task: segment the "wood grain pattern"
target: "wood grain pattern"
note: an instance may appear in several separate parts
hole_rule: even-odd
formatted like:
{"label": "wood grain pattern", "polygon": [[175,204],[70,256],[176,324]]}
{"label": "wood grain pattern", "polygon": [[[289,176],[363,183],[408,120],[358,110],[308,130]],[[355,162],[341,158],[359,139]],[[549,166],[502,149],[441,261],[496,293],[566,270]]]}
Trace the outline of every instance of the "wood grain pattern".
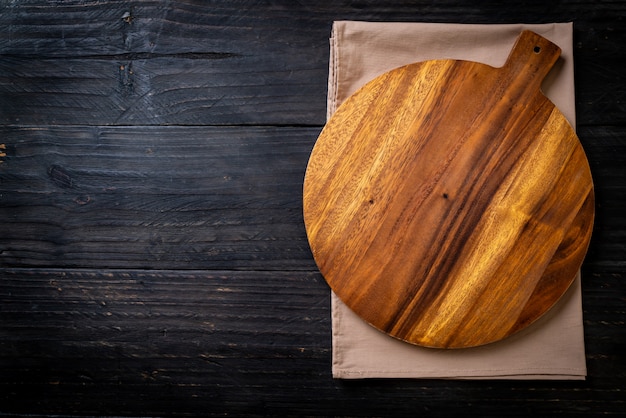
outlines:
{"label": "wood grain pattern", "polygon": [[[179,2],[165,6],[158,1],[123,2],[107,1],[86,4],[82,1],[69,1],[62,4],[40,4],[36,2],[17,2],[2,9],[0,23],[4,36],[0,37],[0,107],[0,122],[7,124],[52,124],[147,125],[170,124],[200,125],[219,124],[322,124],[324,119],[326,66],[315,64],[327,60],[327,45],[310,45],[311,34],[327,36],[327,25],[301,27],[284,12],[268,9],[261,13],[262,6],[249,1],[230,4]],[[280,35],[266,27],[287,20],[294,29],[289,43],[282,42]]]}
{"label": "wood grain pattern", "polygon": [[[626,238],[626,39],[626,3],[604,0],[499,2],[464,0],[396,0],[392,1],[194,0],[22,0],[0,2],[0,146],[0,208],[2,215],[0,259],[0,415],[13,416],[432,416],[526,417],[530,415],[576,417],[623,415],[626,398],[625,270]],[[377,379],[338,381],[331,378],[331,329],[328,290],[309,253],[300,212],[303,167],[325,120],[329,31],[335,19],[475,23],[540,23],[574,21],[577,131],[592,168],[596,206],[594,232],[582,274],[585,343],[589,378],[583,382]],[[232,176],[230,194],[221,196],[224,171],[244,170],[254,181]],[[207,145],[208,149],[187,167],[183,162]],[[196,249],[226,249],[204,258]],[[90,204],[78,199],[87,186]],[[118,190],[95,193],[113,182]],[[199,226],[194,212],[208,222]],[[293,167],[276,166],[285,158]],[[199,186],[198,195],[183,185]],[[17,247],[34,251],[3,252]],[[130,11],[131,23],[121,20]]]}
{"label": "wood grain pattern", "polygon": [[7,154],[0,166],[0,217],[11,224],[0,236],[0,262],[2,266],[21,267],[32,266],[94,268],[176,268],[269,269],[310,270],[314,267],[303,226],[301,204],[301,188],[307,159],[320,128],[206,127],[118,127],[26,128],[0,127]]}
{"label": "wood grain pattern", "polygon": [[366,85],[340,107],[324,129],[312,153],[305,180],[304,199],[305,220],[314,256],[329,285],[357,314],[376,327],[402,340],[430,347],[456,348],[476,346],[503,339],[537,319],[558,300],[573,280],[587,250],[593,223],[593,184],[585,153],[568,121],[540,91],[541,82],[561,53],[557,46],[529,31],[522,32],[505,66],[497,69],[478,63],[449,60],[431,61],[409,65],[384,74]]}
{"label": "wood grain pattern", "polygon": [[[77,406],[91,416],[107,408],[121,415],[175,415],[195,409],[218,410],[225,401],[245,413],[262,399],[279,401],[285,393],[294,394],[328,364],[329,348],[325,342],[330,331],[328,290],[318,272],[271,272],[119,270],[81,271],[5,269],[0,284],[0,377],[0,406],[4,411],[23,412],[36,408],[61,413]],[[300,369],[286,380],[282,367]],[[10,402],[17,397],[30,398],[31,402]],[[248,395],[247,404],[240,399]],[[135,395],[128,398],[127,390]]]}
{"label": "wood grain pattern", "polygon": [[[463,23],[492,23],[500,8],[449,0],[438,3],[436,8],[413,1],[391,7],[370,1],[365,8],[347,3],[329,5],[322,2],[299,4],[287,1],[273,1],[271,7],[263,1],[211,2],[172,1],[165,6],[159,1],[97,1],[70,0],[65,2],[17,1],[3,4],[0,23],[0,123],[22,125],[81,125],[240,124],[323,125],[325,118],[328,47],[327,39],[333,19],[348,19],[390,21],[459,21]],[[576,20],[576,60],[582,71],[576,71],[578,123],[613,124],[626,114],[622,91],[624,52],[620,42],[625,35],[621,25],[591,24],[578,16],[595,15],[623,6],[594,1],[562,4],[531,15],[534,23]],[[505,15],[510,23],[517,23],[519,12]],[[122,18],[127,12],[132,18],[129,23]]]}

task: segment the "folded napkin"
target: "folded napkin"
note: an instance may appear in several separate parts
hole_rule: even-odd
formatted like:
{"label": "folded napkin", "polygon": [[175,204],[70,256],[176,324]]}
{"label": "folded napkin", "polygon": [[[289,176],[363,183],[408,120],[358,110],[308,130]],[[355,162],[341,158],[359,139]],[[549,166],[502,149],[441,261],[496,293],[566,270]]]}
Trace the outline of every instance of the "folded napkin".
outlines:
{"label": "folded napkin", "polygon": [[[388,336],[363,321],[331,292],[333,377],[346,379],[403,377],[408,378],[487,379],[551,379],[584,380],[586,375],[580,278],[580,273],[571,287],[553,308],[532,325],[507,339],[480,347],[450,350],[426,348],[415,346]],[[402,65],[432,59],[460,59],[481,62],[498,68],[504,63],[517,37],[523,29],[529,29],[545,37],[561,47],[562,57],[543,83],[542,90],[575,127],[572,23],[483,25],[413,23],[385,23],[340,21],[334,23],[331,44],[328,93],[328,118],[332,115],[340,104],[366,82],[385,72]]]}

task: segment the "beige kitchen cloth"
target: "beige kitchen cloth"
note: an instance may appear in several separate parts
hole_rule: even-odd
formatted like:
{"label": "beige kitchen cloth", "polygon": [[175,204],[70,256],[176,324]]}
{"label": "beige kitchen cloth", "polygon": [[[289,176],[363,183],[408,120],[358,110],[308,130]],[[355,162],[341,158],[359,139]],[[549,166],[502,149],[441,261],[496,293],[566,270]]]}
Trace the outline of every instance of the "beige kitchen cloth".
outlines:
{"label": "beige kitchen cloth", "polygon": [[[418,347],[401,341],[382,333],[363,321],[331,292],[332,326],[332,371],[335,378],[353,379],[368,378],[521,379],[551,379],[584,380],[586,375],[580,273],[570,289],[557,304],[535,323],[507,339],[481,347],[450,350]],[[434,59],[458,59],[476,61],[498,67],[504,63],[519,33],[524,29],[529,29],[545,37],[561,47],[562,57],[545,80],[542,90],[561,111],[574,127],[575,123],[572,23],[483,25],[338,21],[334,23],[332,31],[328,94],[328,117],[348,97],[366,82],[389,70],[409,63]]]}

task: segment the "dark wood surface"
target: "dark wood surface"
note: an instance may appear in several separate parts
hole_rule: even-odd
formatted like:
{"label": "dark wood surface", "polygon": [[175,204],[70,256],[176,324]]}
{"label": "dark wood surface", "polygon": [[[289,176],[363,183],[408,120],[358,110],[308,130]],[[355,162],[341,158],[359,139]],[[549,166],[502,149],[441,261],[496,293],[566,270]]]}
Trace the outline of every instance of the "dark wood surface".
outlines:
{"label": "dark wood surface", "polygon": [[[0,415],[114,415],[121,416],[212,415],[433,416],[624,415],[626,411],[626,121],[626,3],[615,1],[527,1],[504,6],[496,1],[194,1],[6,1],[0,2],[0,288]],[[596,193],[596,222],[589,252],[583,266],[583,300],[588,376],[583,382],[542,381],[332,380],[329,291],[310,254],[302,218],[302,182],[309,154],[325,120],[328,38],[333,19],[475,23],[517,23],[574,22],[577,131],[590,162]]]}

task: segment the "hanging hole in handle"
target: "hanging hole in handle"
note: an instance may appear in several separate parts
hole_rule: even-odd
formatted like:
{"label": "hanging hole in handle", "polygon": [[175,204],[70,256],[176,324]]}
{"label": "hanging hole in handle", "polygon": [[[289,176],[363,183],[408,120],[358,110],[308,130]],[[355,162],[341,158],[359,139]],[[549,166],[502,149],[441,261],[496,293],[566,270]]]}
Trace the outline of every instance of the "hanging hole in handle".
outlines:
{"label": "hanging hole in handle", "polygon": [[533,48],[533,52],[537,54],[539,54],[541,50],[541,47],[540,46],[536,46]]}

